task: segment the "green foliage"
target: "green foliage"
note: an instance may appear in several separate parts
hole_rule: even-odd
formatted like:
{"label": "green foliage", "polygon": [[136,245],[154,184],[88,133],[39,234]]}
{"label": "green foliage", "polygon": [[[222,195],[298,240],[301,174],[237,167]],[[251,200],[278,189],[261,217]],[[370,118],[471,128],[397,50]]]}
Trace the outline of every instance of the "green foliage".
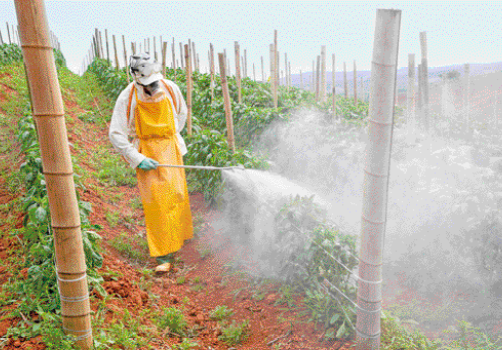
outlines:
{"label": "green foliage", "polygon": [[[33,122],[31,116],[25,116],[19,120],[17,134],[21,149],[25,156],[25,160],[19,171],[19,175],[22,179],[25,190],[22,201],[25,216],[23,221],[24,227],[11,233],[18,236],[22,235],[22,253],[25,258],[18,267],[27,269],[27,276],[25,280],[15,283],[11,280],[8,287],[11,297],[11,302],[19,302],[18,308],[11,312],[13,316],[35,312],[40,314],[52,312],[60,308],[60,303],[55,270],[54,235],[50,223],[50,216],[48,199],[38,143]],[[101,286],[103,280],[97,273],[96,269],[102,266],[103,259],[100,253],[99,241],[101,237],[95,232],[101,228],[96,225],[90,225],[88,218],[91,208],[90,203],[84,202],[79,199],[78,193],[76,191],[81,218],[81,230],[87,266],[88,281],[90,286],[97,289],[102,295],[107,294]],[[41,325],[33,324],[26,328],[37,336],[41,331]],[[19,328],[13,328],[11,335],[20,337]],[[81,185],[77,176],[75,180],[76,188]],[[51,322],[55,320],[46,318]]]}
{"label": "green foliage", "polygon": [[169,328],[169,332],[179,335],[183,335],[187,326],[187,322],[184,316],[182,311],[173,307],[167,308],[162,308],[162,314],[158,316],[156,320],[156,324],[159,330],[163,331]]}
{"label": "green foliage", "polygon": [[0,45],[0,66],[9,64],[13,62],[20,61],[23,59],[21,48],[18,45],[14,44],[9,44],[3,43],[5,44]]}
{"label": "green foliage", "polygon": [[86,74],[90,73],[95,75],[100,83],[105,94],[111,99],[116,100],[121,92],[124,90],[127,85],[127,77],[126,73],[124,69],[118,70],[112,67],[111,63],[107,60],[103,59],[95,58],[93,62],[89,65]]}
{"label": "green foliage", "polygon": [[[300,290],[305,292],[305,304],[311,315],[311,320],[322,324],[326,332],[325,336],[329,338],[350,336],[353,331],[350,326],[355,323],[352,306],[347,300],[340,296],[335,289],[329,292],[333,285],[354,301],[356,294],[356,288],[349,283],[352,270],[357,266],[355,237],[343,234],[325,223],[325,213],[314,201],[314,197],[303,197],[297,196],[291,199],[277,213],[275,217],[275,230],[278,234],[275,243],[279,248],[283,260],[280,265],[284,267],[280,274],[286,277],[286,281],[298,285]],[[342,263],[347,269],[341,266],[338,262]]]}
{"label": "green foliage", "polygon": [[211,311],[209,315],[211,319],[220,321],[226,319],[232,315],[233,313],[232,309],[231,309],[224,305],[221,305],[216,307]]}
{"label": "green foliage", "polygon": [[109,241],[110,246],[116,249],[121,255],[134,262],[139,262],[139,263],[147,261],[149,257],[148,252],[148,247],[146,241],[142,239],[138,240],[124,232],[118,236]]}
{"label": "green foliage", "polygon": [[198,347],[198,343],[190,340],[188,338],[184,338],[182,342],[183,343],[173,345],[173,349],[178,350],[187,350],[191,349],[195,347]]}
{"label": "green foliage", "polygon": [[234,321],[233,320],[232,324],[222,328],[222,335],[218,338],[225,342],[230,346],[239,344],[247,339],[249,336],[250,331],[249,326],[249,320],[246,320],[239,324]]}

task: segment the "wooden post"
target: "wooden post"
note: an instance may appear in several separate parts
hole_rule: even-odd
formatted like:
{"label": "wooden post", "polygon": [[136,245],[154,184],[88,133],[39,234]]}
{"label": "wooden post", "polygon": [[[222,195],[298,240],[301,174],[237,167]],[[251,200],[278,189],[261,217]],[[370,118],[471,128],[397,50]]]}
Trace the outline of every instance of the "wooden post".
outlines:
{"label": "wooden post", "polygon": [[147,47],[148,47],[147,51],[150,55],[152,53],[151,48],[150,38],[147,38]]}
{"label": "wooden post", "polygon": [[109,52],[109,44],[108,40],[107,29],[105,29],[105,34],[106,46],[107,56],[107,60],[111,63]]}
{"label": "wooden post", "polygon": [[161,53],[162,55],[162,70],[163,78],[167,77],[166,76],[166,64],[167,46],[167,42],[163,42],[162,45]]}
{"label": "wooden post", "polygon": [[120,67],[119,66],[118,56],[117,51],[115,35],[112,35],[113,44],[114,48],[115,57],[116,67],[117,71],[118,71]]}
{"label": "wooden post", "polygon": [[332,54],[332,99],[333,113],[333,117],[335,120],[337,116],[336,111],[336,83],[335,79],[336,77],[335,73],[336,69],[335,62],[335,54]]}
{"label": "wooden post", "polygon": [[354,91],[354,105],[357,105],[357,73],[356,62],[354,59],[353,63],[354,67],[353,75]]}
{"label": "wooden post", "polygon": [[175,40],[173,36],[173,41],[171,47],[172,45],[172,67],[175,71],[177,69],[176,65],[175,48]]}
{"label": "wooden post", "polygon": [[287,65],[288,60],[287,59],[287,53],[283,54],[285,55],[285,75],[286,77],[285,82],[285,86],[288,87],[288,83],[287,70],[288,66]]}
{"label": "wooden post", "polygon": [[427,133],[430,132],[429,97],[428,69],[427,49],[427,45],[426,32],[420,32],[420,39],[422,58],[423,87],[423,110],[425,126]]}
{"label": "wooden post", "polygon": [[180,49],[180,58],[181,68],[184,69],[185,67],[184,57],[183,53],[182,44],[181,42],[179,43]]}
{"label": "wooden post", "polygon": [[229,92],[227,80],[226,75],[225,62],[225,58],[224,54],[220,53],[218,54],[219,60],[219,64],[220,70],[222,91],[224,100],[224,104],[226,120],[227,132],[227,141],[230,148],[235,153],[235,146],[233,128],[233,120]]}
{"label": "wooden post", "polygon": [[320,98],[323,103],[326,102],[326,46],[322,44],[321,49],[321,69],[320,76],[321,74]]}
{"label": "wooden post", "polygon": [[304,90],[303,89],[303,80],[302,71],[300,68],[300,89]]}
{"label": "wooden post", "polygon": [[470,134],[470,66],[467,62],[464,66],[464,75],[465,73],[464,82],[464,107],[465,131],[466,135]]}
{"label": "wooden post", "polygon": [[189,48],[190,54],[190,66],[192,71],[197,70],[196,64],[195,51],[195,43],[193,42],[189,39],[189,44],[190,44]]}
{"label": "wooden post", "polygon": [[210,63],[211,81],[210,85],[211,93],[211,104],[214,100],[214,88],[215,74],[214,55],[214,50],[213,45],[214,44],[210,43]]}
{"label": "wooden post", "polygon": [[[154,58],[157,62],[158,61],[158,57],[156,49],[156,39],[155,35],[152,39],[153,43],[153,46]],[[162,42],[160,44],[162,49]]]}
{"label": "wooden post", "polygon": [[415,133],[415,54],[409,54],[408,57],[409,60],[407,96],[407,115],[408,133],[410,140],[414,137]]}
{"label": "wooden post", "polygon": [[347,74],[346,63],[344,60],[344,86],[345,94],[345,98],[348,99],[348,87]]}
{"label": "wooden post", "polygon": [[9,44],[13,44],[12,43],[10,35],[10,31],[8,22],[6,22],[7,30]]}
{"label": "wooden post", "polygon": [[96,39],[97,39],[96,36],[93,36],[93,42],[94,56],[95,58],[99,58],[99,54],[98,43]]}
{"label": "wooden post", "polygon": [[319,102],[320,98],[320,57],[318,54],[317,58],[316,69],[316,102]]}
{"label": "wooden post", "polygon": [[[241,63],[242,63],[241,67],[244,67],[245,61],[244,63],[244,58],[242,55],[241,59]],[[244,71],[244,68],[242,68],[242,71]],[[244,73],[243,74],[244,76]]]}
{"label": "wooden post", "polygon": [[0,45],[3,45],[4,43],[3,38],[0,30]]}
{"label": "wooden post", "polygon": [[378,9],[377,13],[372,64],[371,87],[372,88],[370,102],[368,140],[364,173],[362,222],[361,227],[361,244],[357,301],[356,341],[357,350],[380,349],[380,328],[382,297],[382,273],[383,243],[385,234],[387,214],[388,185],[391,153],[394,108],[393,102],[396,85],[397,66],[401,11],[397,10],[386,10]]}
{"label": "wooden post", "polygon": [[102,58],[104,59],[104,50],[103,46],[102,33],[103,32],[99,31],[99,39],[100,43],[101,57]]}
{"label": "wooden post", "polygon": [[122,35],[123,43],[124,59],[125,67],[127,78],[128,85],[130,82],[130,77],[128,63],[127,59],[127,55],[126,48],[125,39],[124,35]]}
{"label": "wooden post", "polygon": [[187,95],[187,111],[188,109],[187,116],[187,132],[190,137],[192,133],[192,122],[191,118],[192,104],[192,91],[191,70],[190,49],[189,45],[185,44],[184,49],[185,47],[185,55],[186,71],[187,79],[186,77]]}
{"label": "wooden post", "polygon": [[248,77],[247,64],[247,51],[245,48],[244,53],[244,78],[247,78]]}
{"label": "wooden post", "polygon": [[54,54],[51,48],[47,17],[43,0],[31,1],[15,0],[17,18],[20,28],[21,43],[29,88],[31,92],[33,116],[36,124],[51,216],[51,222],[54,238],[57,277],[60,296],[62,321],[65,332],[77,337],[76,346],[81,349],[90,349],[93,345],[85,258],[80,227],[80,217],[73,176],[73,170],[64,117],[64,107],[55,64]]}
{"label": "wooden post", "polygon": [[278,94],[279,74],[279,70],[278,49],[278,34],[277,30],[274,30],[274,53],[273,57],[274,63],[274,81],[273,79],[274,87],[273,85],[274,93],[274,108],[277,108],[278,104]]}
{"label": "wooden post", "polygon": [[265,82],[264,75],[264,63],[263,56],[261,56],[261,66],[262,78],[262,82]]}
{"label": "wooden post", "polygon": [[242,103],[241,88],[241,78],[240,57],[240,49],[239,45],[237,41],[234,42],[235,50],[235,62],[236,76],[238,95],[238,104]]}
{"label": "wooden post", "polygon": [[200,72],[200,64],[199,57],[199,53],[197,53],[197,71]]}
{"label": "wooden post", "polygon": [[289,87],[292,87],[291,76],[291,66],[289,61],[288,66],[288,81]]}
{"label": "wooden post", "polygon": [[312,68],[311,85],[311,90],[314,94],[315,92],[315,63],[313,62],[315,62],[313,59],[312,64]]}
{"label": "wooden post", "polygon": [[423,109],[423,95],[422,88],[423,82],[422,84],[423,77],[422,68],[421,64],[418,64],[418,87],[417,106],[415,116],[416,121],[417,119],[417,124],[419,124],[421,128],[424,128],[424,122],[422,113]]}
{"label": "wooden post", "polygon": [[255,66],[254,62],[253,65],[253,80],[256,81]]}

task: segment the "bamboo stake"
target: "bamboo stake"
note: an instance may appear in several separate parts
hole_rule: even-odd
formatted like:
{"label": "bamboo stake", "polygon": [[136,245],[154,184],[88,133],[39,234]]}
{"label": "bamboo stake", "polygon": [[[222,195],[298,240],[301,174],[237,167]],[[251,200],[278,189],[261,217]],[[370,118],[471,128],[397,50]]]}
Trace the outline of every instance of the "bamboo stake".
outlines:
{"label": "bamboo stake", "polygon": [[152,53],[151,49],[151,45],[150,38],[147,38],[147,47],[148,47],[147,51],[150,55]]}
{"label": "bamboo stake", "polygon": [[261,66],[262,78],[262,82],[265,82],[264,75],[264,63],[263,56],[261,56]]}
{"label": "bamboo stake", "polygon": [[420,63],[418,65],[418,92],[417,101],[416,116],[415,116],[418,125],[419,123],[421,128],[424,128],[424,123],[422,113],[423,107],[422,109],[423,104],[422,79],[423,81],[422,67]]}
{"label": "bamboo stake", "polygon": [[244,49],[244,78],[247,78],[248,77],[248,73],[247,68],[248,68],[247,63],[247,51],[248,50]]}
{"label": "bamboo stake", "polygon": [[[152,39],[153,43],[154,59],[157,61],[158,61],[158,57],[156,49],[156,38],[155,35]],[[160,44],[162,45],[162,41]]]}
{"label": "bamboo stake", "polygon": [[99,52],[97,44],[96,36],[93,36],[93,43],[94,55],[95,59],[96,57],[99,58]]}
{"label": "bamboo stake", "polygon": [[408,57],[409,60],[407,98],[407,119],[409,139],[413,138],[415,134],[415,54],[409,54]]}
{"label": "bamboo stake", "polygon": [[315,63],[313,62],[315,62],[313,59],[312,64],[312,68],[311,85],[311,90],[314,94],[315,92]]}
{"label": "bamboo stake", "polygon": [[192,106],[192,91],[191,70],[190,49],[189,45],[185,44],[184,49],[185,47],[185,55],[186,71],[187,79],[186,77],[187,85],[186,83],[187,89],[187,110],[188,108],[187,117],[187,131],[188,135],[192,135],[192,122],[191,118]]}
{"label": "bamboo stake", "polygon": [[277,30],[274,30],[274,52],[273,56],[274,66],[274,75],[273,86],[274,96],[273,94],[274,100],[274,108],[277,108],[278,104],[278,82],[279,68],[278,51],[277,53],[278,47],[278,34]]}
{"label": "bamboo stake", "polygon": [[236,78],[237,82],[238,98],[238,104],[242,103],[241,86],[241,78],[240,57],[240,49],[239,45],[237,41],[234,42],[235,54],[235,60]]}
{"label": "bamboo stake", "polygon": [[397,10],[385,10],[377,9],[372,65],[370,109],[369,115],[370,120],[364,175],[364,191],[361,232],[361,247],[359,272],[360,276],[357,294],[357,305],[356,338],[358,350],[379,349],[380,345],[380,327],[382,296],[382,267],[383,243],[386,226],[388,190],[393,124],[393,102],[396,86],[397,64],[399,42],[401,11]]}
{"label": "bamboo stake", "polygon": [[109,52],[109,45],[108,38],[107,29],[105,29],[105,37],[106,43],[107,59],[110,63],[111,62]]}
{"label": "bamboo stake", "polygon": [[[241,67],[244,67],[244,58],[245,57],[241,56],[241,65],[242,63]],[[242,68],[242,71],[244,71],[244,68]]]}
{"label": "bamboo stake", "polygon": [[166,76],[166,64],[167,46],[167,42],[163,42],[162,51],[161,49],[162,57],[162,70],[163,78],[167,77]]}
{"label": "bamboo stake", "polygon": [[176,70],[176,65],[175,48],[175,40],[173,36],[173,41],[171,46],[172,48],[172,68]]}
{"label": "bamboo stake", "polygon": [[356,62],[354,59],[353,63],[354,67],[353,74],[354,92],[354,105],[357,105],[357,73]]}
{"label": "bamboo stake", "polygon": [[51,47],[46,13],[43,0],[31,1],[16,0],[15,4],[21,39],[24,60],[26,67],[28,82],[32,96],[33,115],[36,122],[42,161],[50,209],[55,248],[57,277],[60,294],[62,319],[65,332],[77,337],[76,346],[81,349],[91,349],[93,341],[91,325],[89,296],[86,275],[86,266],[80,226],[80,217],[73,176],[73,171],[64,116],[64,108],[55,63],[53,51],[45,48]]}
{"label": "bamboo stake", "polygon": [[199,53],[197,53],[197,71],[200,72],[200,66]]}
{"label": "bamboo stake", "polygon": [[420,32],[420,39],[422,58],[423,83],[423,107],[425,127],[428,134],[430,132],[429,97],[428,68],[427,49],[427,45],[426,32]]}
{"label": "bamboo stake", "polygon": [[253,80],[256,81],[255,66],[254,62],[253,65]]}
{"label": "bamboo stake", "polygon": [[287,57],[287,53],[283,54],[285,55],[285,69],[286,73],[285,86],[288,87],[287,69],[287,61],[288,63]]}
{"label": "bamboo stake", "polygon": [[317,58],[316,69],[316,98],[316,102],[319,102],[320,96],[320,57],[318,54]]}
{"label": "bamboo stake", "polygon": [[104,58],[104,52],[103,45],[102,34],[100,30],[99,33],[99,38],[100,46],[101,54],[101,58],[105,59]]}
{"label": "bamboo stake", "polygon": [[346,63],[344,60],[344,86],[345,94],[345,98],[348,99],[348,87],[347,74]]}
{"label": "bamboo stake", "polygon": [[327,86],[326,79],[326,46],[322,44],[321,49],[321,73],[320,71],[321,77],[320,98],[323,103],[326,102],[326,84]]}
{"label": "bamboo stake", "polygon": [[214,88],[215,74],[214,55],[214,50],[213,45],[214,44],[210,43],[210,63],[211,81],[210,85],[211,91],[211,104],[214,100]]}
{"label": "bamboo stake", "polygon": [[465,76],[464,81],[464,103],[465,117],[464,115],[465,123],[465,132],[467,136],[470,132],[470,66],[467,62],[464,66],[464,72]]}
{"label": "bamboo stake", "polygon": [[183,54],[182,44],[180,41],[179,45],[180,49],[180,58],[181,68],[184,69],[185,69],[184,55]]}
{"label": "bamboo stake", "polygon": [[233,119],[232,115],[231,104],[227,80],[227,76],[225,66],[225,58],[224,54],[220,53],[218,55],[219,61],[221,80],[222,92],[223,94],[225,111],[227,131],[227,141],[230,148],[235,153],[235,146],[233,128]]}
{"label": "bamboo stake", "polygon": [[130,82],[130,76],[128,67],[127,56],[126,47],[125,38],[123,34],[122,36],[123,42],[124,60],[124,64],[126,72],[127,78],[128,85]]}
{"label": "bamboo stake", "polygon": [[112,37],[114,49],[115,58],[116,66],[117,71],[118,71],[120,67],[119,66],[118,56],[117,51],[115,35],[112,35]]}
{"label": "bamboo stake", "polygon": [[8,22],[6,22],[7,30],[9,44],[13,44],[12,43],[10,35],[10,31]]}
{"label": "bamboo stake", "polygon": [[335,62],[335,54],[332,54],[332,99],[333,113],[333,117],[335,120],[337,116],[336,111],[336,92],[335,77],[336,79],[335,70],[336,69]]}
{"label": "bamboo stake", "polygon": [[3,45],[4,43],[3,38],[1,33],[1,29],[0,32],[0,45]]}

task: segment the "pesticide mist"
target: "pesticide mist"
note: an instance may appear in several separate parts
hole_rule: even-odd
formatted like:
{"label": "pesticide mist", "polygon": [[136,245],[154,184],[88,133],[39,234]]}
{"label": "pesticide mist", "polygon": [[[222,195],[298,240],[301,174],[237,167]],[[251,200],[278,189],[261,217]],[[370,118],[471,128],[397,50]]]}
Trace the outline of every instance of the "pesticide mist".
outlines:
{"label": "pesticide mist", "polygon": [[[498,213],[502,198],[502,173],[497,164],[491,166],[489,156],[478,146],[470,146],[464,141],[436,137],[428,144],[424,135],[417,134],[411,139],[407,128],[396,125],[394,129],[389,187],[388,218],[384,249],[384,308],[391,309],[400,319],[414,319],[426,333],[446,328],[462,317],[488,332],[492,332],[502,316],[502,299],[498,298],[502,290],[502,242],[501,238],[502,222]],[[366,143],[364,128],[329,120],[330,116],[309,110],[303,110],[295,113],[289,121],[271,125],[263,134],[255,149],[267,153],[272,163],[270,171],[247,170],[224,172],[226,190],[223,196],[223,216],[211,224],[222,234],[247,247],[259,265],[258,276],[284,278],[284,267],[294,250],[283,251],[284,238],[279,240],[274,219],[282,207],[295,196],[308,197],[323,211],[325,220],[342,232],[359,239],[362,207],[363,168]],[[309,238],[293,236],[286,239],[299,247]],[[398,306],[394,302],[399,295],[403,295]]]}

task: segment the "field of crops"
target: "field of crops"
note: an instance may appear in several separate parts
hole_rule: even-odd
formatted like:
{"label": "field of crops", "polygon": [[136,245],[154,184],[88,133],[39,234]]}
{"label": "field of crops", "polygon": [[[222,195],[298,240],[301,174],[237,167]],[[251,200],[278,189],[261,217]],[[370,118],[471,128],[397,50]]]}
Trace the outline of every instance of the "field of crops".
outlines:
{"label": "field of crops", "polygon": [[[105,59],[95,59],[82,77],[67,70],[62,52],[54,50],[64,102],[78,197],[91,300],[93,334],[96,349],[250,349],[255,348],[290,349],[347,349],[353,346],[355,317],[353,305],[322,288],[323,280],[332,283],[354,301],[356,293],[348,272],[326,257],[326,252],[351,269],[357,268],[357,240],[355,236],[326,223],[326,213],[309,197],[288,198],[272,207],[273,230],[280,233],[282,253],[289,257],[281,278],[252,274],[252,260],[240,259],[240,266],[234,259],[237,254],[246,255],[233,240],[219,234],[212,224],[225,215],[229,181],[224,181],[220,172],[191,171],[187,173],[196,237],[177,255],[174,267],[169,273],[158,276],[153,273],[154,261],[149,257],[145,234],[145,223],[135,173],[113,150],[108,139],[108,127],[115,100],[128,83],[125,71],[116,69]],[[0,215],[1,219],[0,246],[0,349],[73,349],[74,338],[65,335],[61,327],[60,302],[56,280],[53,233],[36,129],[32,117],[21,52],[18,46],[5,44],[0,47],[0,162]],[[360,156],[361,144],[354,141],[367,124],[368,103],[338,96],[336,109],[339,120],[333,120],[331,100],[317,103],[313,92],[280,86],[277,108],[273,108],[271,85],[244,78],[242,82],[242,103],[237,103],[237,85],[234,77],[228,77],[237,150],[233,153],[227,144],[224,106],[220,78],[216,76],[215,99],[211,101],[209,74],[193,72],[192,135],[183,134],[188,147],[185,164],[215,166],[243,165],[246,169],[296,171],[298,182],[303,176],[295,169],[302,161],[286,162],[288,154],[293,160],[297,153],[278,153],[280,132],[270,131],[286,130],[294,137],[299,114],[315,115],[326,139],[341,139],[344,143],[337,143],[340,158],[348,162]],[[447,344],[428,339],[416,329],[407,331],[410,321],[403,326],[395,314],[406,315],[401,309],[396,312],[384,312],[382,342],[384,349],[497,349],[498,340],[464,322],[459,322],[454,341]],[[167,68],[166,78],[175,81],[185,95],[187,88],[185,71]],[[400,127],[403,121],[402,109],[397,109],[395,127]],[[344,177],[342,162],[329,169]],[[307,242],[294,240],[298,232],[313,239]],[[321,171],[313,166],[303,174]],[[396,158],[404,145],[398,142]],[[420,288],[409,281],[408,287]]]}

